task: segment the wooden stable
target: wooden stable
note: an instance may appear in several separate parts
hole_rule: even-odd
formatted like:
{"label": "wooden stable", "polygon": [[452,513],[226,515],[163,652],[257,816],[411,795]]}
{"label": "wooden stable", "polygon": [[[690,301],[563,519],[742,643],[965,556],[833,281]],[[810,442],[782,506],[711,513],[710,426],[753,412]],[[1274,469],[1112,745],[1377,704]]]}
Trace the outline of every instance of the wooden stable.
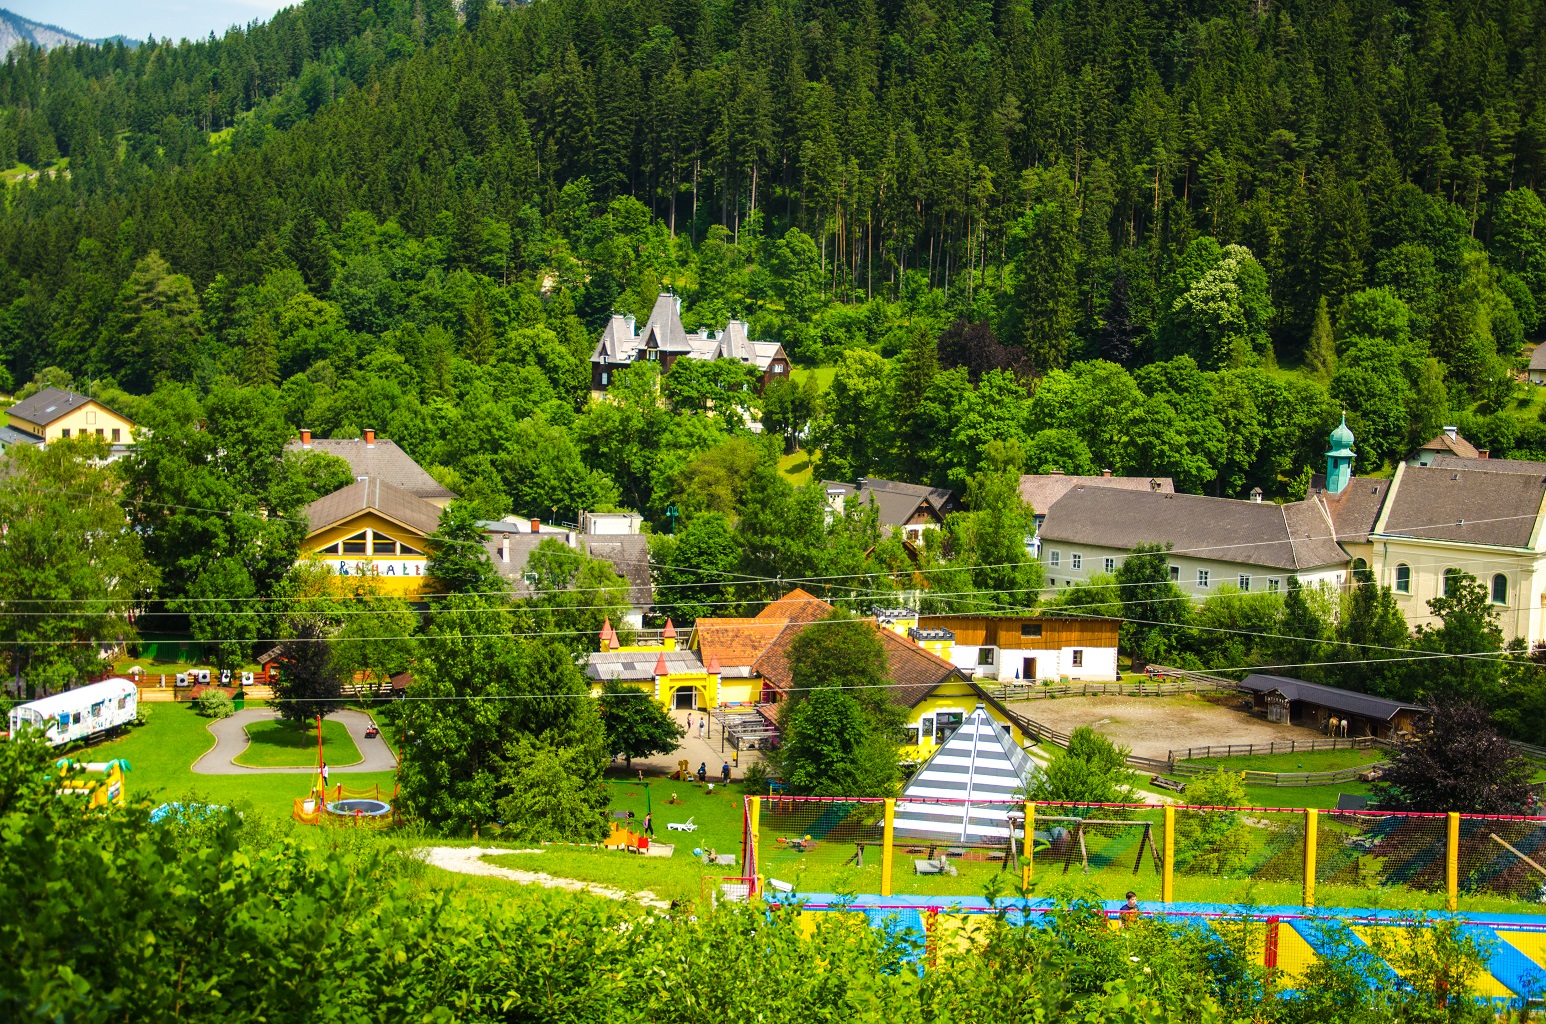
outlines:
{"label": "wooden stable", "polygon": [[976,647],[988,646],[1006,650],[1056,649],[1064,647],[1117,648],[1119,623],[1114,620],[1053,616],[925,615],[919,617],[919,629],[949,629],[954,633],[956,645]]}

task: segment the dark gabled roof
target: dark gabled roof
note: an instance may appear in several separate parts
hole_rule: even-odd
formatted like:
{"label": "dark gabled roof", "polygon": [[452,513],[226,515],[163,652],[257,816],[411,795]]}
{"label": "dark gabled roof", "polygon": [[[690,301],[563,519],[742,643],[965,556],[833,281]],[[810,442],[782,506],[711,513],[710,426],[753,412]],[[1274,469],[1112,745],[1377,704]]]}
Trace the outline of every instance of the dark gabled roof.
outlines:
{"label": "dark gabled roof", "polygon": [[1520,548],[1529,547],[1546,492],[1546,475],[1522,469],[1499,469],[1496,461],[1466,459],[1439,466],[1421,467],[1404,464],[1399,467],[1380,534],[1415,538]]}
{"label": "dark gabled roof", "polygon": [[[572,534],[576,549],[594,559],[608,562],[628,583],[630,605],[636,608],[647,608],[653,599],[648,554],[648,538],[643,535]],[[567,536],[562,533],[529,533],[501,532],[485,538],[484,545],[501,576],[512,581],[512,593],[518,598],[531,597],[531,589],[524,579],[525,568],[530,555],[543,540],[551,540],[565,545]],[[501,557],[508,539],[508,560]]]}
{"label": "dark gabled roof", "polygon": [[370,445],[362,438],[342,439],[313,439],[308,447],[297,438],[285,445],[288,452],[314,451],[336,456],[348,462],[356,479],[369,477],[408,491],[418,497],[433,501],[447,501],[457,496],[437,481],[393,441],[379,437]]}
{"label": "dark gabled roof", "polygon": [[1287,677],[1253,673],[1245,678],[1241,684],[1245,689],[1258,693],[1276,691],[1290,701],[1302,701],[1330,709],[1388,722],[1401,710],[1426,711],[1424,706],[1396,701]]}
{"label": "dark gabled roof", "polygon": [[104,409],[109,408],[97,399],[70,390],[48,387],[6,409],[6,414],[36,425],[45,426],[89,402],[95,402]]}
{"label": "dark gabled roof", "polygon": [[1045,514],[1053,504],[1075,486],[1102,487],[1141,491],[1174,492],[1173,479],[1168,477],[1129,477],[1068,475],[1061,473],[1024,475],[1020,479],[1020,495],[1036,514]]}
{"label": "dark gabled roof", "polygon": [[1139,544],[1172,544],[1173,554],[1297,571],[1344,563],[1348,557],[1336,541],[1327,513],[1312,501],[1284,505],[1175,493],[1125,490],[1081,485],[1072,488],[1048,510],[1040,532],[1043,542],[1085,544],[1128,551]]}
{"label": "dark gabled roof", "polygon": [[1365,543],[1373,530],[1391,483],[1390,479],[1353,478],[1340,494],[1329,494],[1324,489],[1324,475],[1318,475],[1312,479],[1312,495],[1322,503],[1333,525],[1337,539],[1344,543]]}
{"label": "dark gabled roof", "polygon": [[23,432],[8,426],[0,425],[0,447],[5,447],[15,444],[41,444],[43,439],[39,436]]}
{"label": "dark gabled roof", "polygon": [[404,489],[374,478],[353,483],[313,502],[304,509],[310,535],[347,520],[364,511],[374,511],[424,536],[436,531],[442,509]]}
{"label": "dark gabled roof", "polygon": [[920,507],[925,507],[941,521],[955,509],[954,494],[947,489],[874,478],[862,478],[854,485],[831,481],[822,481],[821,485],[829,496],[835,495],[845,499],[856,494],[861,503],[869,503],[876,508],[880,526],[893,527],[905,524]]}
{"label": "dark gabled roof", "polygon": [[660,293],[647,322],[639,337],[638,348],[649,348],[652,342],[657,349],[668,352],[689,353],[693,348],[680,318],[677,297],[668,293]]}
{"label": "dark gabled roof", "polygon": [[1429,468],[1434,468],[1483,472],[1546,476],[1546,462],[1514,459],[1470,458],[1450,454],[1442,453],[1434,456]]}

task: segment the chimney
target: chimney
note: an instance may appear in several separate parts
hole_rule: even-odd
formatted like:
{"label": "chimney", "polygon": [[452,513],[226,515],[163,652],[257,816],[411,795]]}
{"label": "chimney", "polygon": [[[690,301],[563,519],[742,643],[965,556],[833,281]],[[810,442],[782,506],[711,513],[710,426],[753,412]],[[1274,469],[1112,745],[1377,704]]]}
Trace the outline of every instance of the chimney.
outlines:
{"label": "chimney", "polygon": [[540,532],[541,526],[541,519],[534,517],[530,521],[530,532],[536,534]]}
{"label": "chimney", "polygon": [[630,337],[635,337],[637,333],[636,324],[636,317],[632,314],[628,314],[625,319],[627,324],[628,332]]}
{"label": "chimney", "polygon": [[1449,438],[1453,440],[1457,437],[1458,430],[1457,426],[1447,425],[1443,427],[1444,434]]}
{"label": "chimney", "polygon": [[1250,500],[1254,503],[1261,503],[1263,499],[1263,493],[1260,487],[1253,487],[1250,493]]}
{"label": "chimney", "polygon": [[1110,468],[1101,470],[1101,476],[1104,478],[1111,478],[1113,474]]}
{"label": "chimney", "polygon": [[373,446],[376,438],[376,432],[374,428],[366,427],[363,432],[363,437],[364,441],[367,446]]}
{"label": "chimney", "polygon": [[302,428],[300,431],[300,440],[303,448],[310,448],[312,441],[312,431],[308,428]]}
{"label": "chimney", "polygon": [[1490,454],[1490,449],[1478,449],[1478,457],[1481,459],[1488,459]]}
{"label": "chimney", "polygon": [[501,541],[500,556],[501,561],[508,563],[509,559],[509,536],[507,532],[502,537]]}

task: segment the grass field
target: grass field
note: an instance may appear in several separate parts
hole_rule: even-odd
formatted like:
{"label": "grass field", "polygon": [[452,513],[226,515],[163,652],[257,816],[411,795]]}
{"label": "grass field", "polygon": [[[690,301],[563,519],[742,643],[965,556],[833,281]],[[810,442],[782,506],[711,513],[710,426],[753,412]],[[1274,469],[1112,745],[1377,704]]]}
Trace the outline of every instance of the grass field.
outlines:
{"label": "grass field", "polygon": [[[280,817],[289,817],[296,797],[304,796],[310,779],[304,774],[250,775],[194,775],[189,767],[215,743],[207,728],[210,721],[197,715],[188,705],[167,703],[148,706],[149,722],[117,740],[98,744],[72,752],[73,756],[94,761],[121,757],[131,762],[127,782],[130,799],[146,796],[159,800],[186,799],[252,809]],[[395,773],[379,772],[334,777],[352,789],[379,785],[390,793]]]}
{"label": "grass field", "polygon": [[791,483],[797,486],[802,486],[811,480],[813,473],[813,465],[810,457],[805,451],[797,451],[792,455],[784,456],[780,458],[779,469],[783,476]]}
{"label": "grass field", "polygon": [[808,376],[814,376],[820,389],[824,391],[830,387],[835,376],[836,366],[821,366],[812,368],[791,368],[791,380],[796,383],[800,383]]}
{"label": "grass field", "polygon": [[[302,767],[315,765],[317,757],[316,734],[313,726],[298,727],[293,723],[282,721],[260,721],[248,725],[245,730],[250,740],[250,746],[234,759],[236,764],[252,767]],[[347,767],[361,762],[363,757],[342,723],[325,719],[322,725],[323,756],[326,763],[333,767]]]}
{"label": "grass field", "polygon": [[1188,764],[1216,766],[1232,772],[1251,771],[1282,773],[1332,771],[1371,764],[1388,759],[1389,755],[1383,751],[1372,749],[1322,751],[1200,759],[1187,762]]}

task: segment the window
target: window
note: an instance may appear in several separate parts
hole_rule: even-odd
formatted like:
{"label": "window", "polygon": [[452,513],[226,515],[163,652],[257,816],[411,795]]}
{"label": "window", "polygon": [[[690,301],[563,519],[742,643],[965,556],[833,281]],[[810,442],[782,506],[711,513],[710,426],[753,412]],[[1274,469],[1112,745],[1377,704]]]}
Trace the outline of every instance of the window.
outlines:
{"label": "window", "polygon": [[600,372],[600,384],[605,387],[609,382],[609,373],[605,371]]}
{"label": "window", "polygon": [[1399,593],[1411,593],[1411,570],[1409,565],[1402,563],[1396,566],[1394,590]]}
{"label": "window", "polygon": [[1449,598],[1457,595],[1461,576],[1460,570],[1452,567],[1445,569],[1443,573],[1442,596]]}
{"label": "window", "polygon": [[1020,628],[1020,633],[1022,637],[1041,637],[1043,634],[1043,626],[1039,623],[1023,623]]}
{"label": "window", "polygon": [[1251,577],[1245,573],[1238,576],[1238,589],[1243,593],[1250,591]]}
{"label": "window", "polygon": [[1268,578],[1267,583],[1267,593],[1278,593],[1280,589],[1280,579],[1276,578]]}
{"label": "window", "polygon": [[1373,577],[1366,560],[1362,558],[1355,558],[1352,563],[1352,577],[1353,581],[1360,584],[1372,581]]}
{"label": "window", "polygon": [[62,428],[61,433],[61,438],[66,439],[70,438],[71,434],[70,428]]}
{"label": "window", "polygon": [[422,553],[408,545],[400,542],[399,545],[399,554],[404,555],[417,555]]}
{"label": "window", "polygon": [[1052,567],[1056,567],[1060,566],[1060,552],[1056,550],[1049,550],[1049,562]]}
{"label": "window", "polygon": [[72,715],[72,724],[80,724],[82,716],[80,712],[74,712]]}
{"label": "window", "polygon": [[115,444],[121,440],[121,432],[120,428],[111,428],[111,439]]}
{"label": "window", "polygon": [[995,664],[995,649],[991,647],[983,647],[978,650],[978,666],[991,666]]}
{"label": "window", "polygon": [[1082,567],[1082,555],[1079,553],[1071,553],[1071,568],[1074,570],[1080,570]]}
{"label": "window", "polygon": [[1178,566],[1172,565],[1169,568],[1169,577],[1171,582],[1178,582],[1180,577],[1180,570]]}
{"label": "window", "polygon": [[384,554],[391,555],[396,554],[396,541],[388,536],[377,533],[373,535],[372,550],[374,554]]}
{"label": "window", "polygon": [[1104,571],[1109,574],[1114,572],[1116,565],[1114,557],[1106,557],[1104,560]]}
{"label": "window", "polygon": [[785,374],[785,364],[776,362],[777,363],[772,364],[772,374],[779,375]]}
{"label": "window", "polygon": [[1506,605],[1508,601],[1508,583],[1506,575],[1499,573],[1492,576],[1491,599],[1494,604]]}
{"label": "window", "polygon": [[93,410],[88,410],[85,417],[87,424],[95,424],[97,421],[97,413]]}
{"label": "window", "polygon": [[1084,651],[1081,649],[1076,649],[1071,652],[1071,663],[1073,667],[1083,667],[1083,657]]}
{"label": "window", "polygon": [[960,712],[937,712],[935,716],[934,729],[934,740],[936,744],[943,744],[959,729],[964,719],[964,714]]}
{"label": "window", "polygon": [[365,554],[367,549],[366,546],[366,533],[363,531],[346,539],[342,542],[344,554]]}
{"label": "window", "polygon": [[103,428],[95,428],[95,435],[100,438],[104,436],[104,432]]}
{"label": "window", "polygon": [[335,543],[321,550],[321,553],[325,554],[336,555],[340,552],[339,544],[335,542]]}
{"label": "window", "polygon": [[1197,588],[1208,588],[1210,584],[1210,570],[1204,569],[1197,569]]}

